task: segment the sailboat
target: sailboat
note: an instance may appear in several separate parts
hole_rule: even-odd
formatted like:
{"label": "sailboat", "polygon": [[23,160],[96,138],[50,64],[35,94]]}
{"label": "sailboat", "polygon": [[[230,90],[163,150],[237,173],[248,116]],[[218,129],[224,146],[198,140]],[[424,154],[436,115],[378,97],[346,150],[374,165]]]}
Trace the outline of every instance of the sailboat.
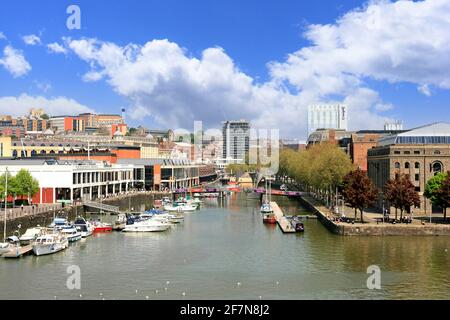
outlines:
{"label": "sailboat", "polygon": [[263,223],[270,224],[276,224],[277,222],[275,215],[273,214],[273,210],[271,206],[271,193],[270,191],[271,183],[267,177],[265,179],[265,184],[266,196],[264,201],[261,207],[260,211],[264,214],[263,219]]}

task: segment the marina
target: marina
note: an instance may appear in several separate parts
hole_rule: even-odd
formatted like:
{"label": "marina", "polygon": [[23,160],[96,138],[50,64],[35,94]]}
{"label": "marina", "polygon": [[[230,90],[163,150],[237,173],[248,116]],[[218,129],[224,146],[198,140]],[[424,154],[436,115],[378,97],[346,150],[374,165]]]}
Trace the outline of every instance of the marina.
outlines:
{"label": "marina", "polygon": [[[446,251],[450,246],[450,239],[445,237],[396,237],[394,242],[388,238],[360,238],[348,239],[332,234],[316,219],[307,219],[313,214],[294,199],[274,196],[274,200],[286,218],[298,216],[304,222],[306,233],[283,234],[276,225],[262,224],[259,200],[248,200],[243,193],[236,193],[224,199],[205,199],[201,210],[184,214],[182,223],[174,224],[165,232],[126,232],[94,233],[89,237],[69,244],[67,248],[55,254],[39,256],[28,255],[18,259],[0,259],[1,299],[86,299],[90,300],[109,299],[260,299],[326,299],[337,298],[341,299],[444,298],[449,298],[447,268],[450,263],[450,257]],[[366,286],[367,275],[366,267],[375,263],[384,271],[383,290],[368,290]],[[67,267],[78,265],[81,271],[81,290],[67,290]],[[139,201],[134,200],[132,204],[137,214],[152,210],[154,202],[144,198]],[[113,224],[119,216],[102,216],[104,222]],[[432,256],[434,268],[432,273],[424,271]],[[122,211],[128,210],[128,201],[122,201],[119,205]],[[100,216],[86,214],[86,222]],[[67,220],[72,221],[76,218],[69,216]],[[50,225],[50,221],[40,225]],[[408,281],[412,277],[414,282]]]}

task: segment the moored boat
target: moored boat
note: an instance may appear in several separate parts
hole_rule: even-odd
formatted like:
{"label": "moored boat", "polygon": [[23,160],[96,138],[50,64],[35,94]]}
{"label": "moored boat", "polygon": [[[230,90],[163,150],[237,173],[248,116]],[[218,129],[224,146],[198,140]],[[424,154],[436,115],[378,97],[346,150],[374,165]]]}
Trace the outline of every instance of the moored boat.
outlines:
{"label": "moored boat", "polygon": [[19,248],[20,248],[20,242],[18,237],[16,236],[12,236],[7,238],[5,243],[1,243],[0,246],[0,256],[1,256]]}
{"label": "moored boat", "polygon": [[67,237],[69,243],[78,241],[82,239],[82,235],[81,233],[76,227],[72,226],[68,226],[61,229],[61,233]]}
{"label": "moored boat", "polygon": [[40,236],[34,241],[32,245],[33,249],[33,253],[37,256],[53,254],[66,249],[68,246],[68,241],[67,237],[60,232],[56,232],[54,233],[50,233]]}
{"label": "moored boat", "polygon": [[260,209],[260,212],[263,213],[271,213],[273,212],[273,208],[272,210],[270,203],[266,202],[267,203],[263,203]]}
{"label": "moored boat", "polygon": [[55,218],[51,224],[50,223],[49,228],[53,229],[57,229],[60,230],[68,226],[69,224],[68,220],[64,218]]}
{"label": "moored boat", "polygon": [[78,217],[74,222],[73,224],[76,228],[77,230],[81,232],[82,238],[85,238],[91,236],[93,233],[93,226],[87,221],[82,217]]}
{"label": "moored boat", "polygon": [[147,220],[135,222],[132,224],[127,224],[123,230],[123,232],[161,232],[165,231],[169,229],[171,225],[170,224],[152,219]]}
{"label": "moored boat", "polygon": [[113,228],[112,224],[106,223],[99,221],[94,221],[90,224],[92,224],[94,233],[103,233],[112,232]]}
{"label": "moored boat", "polygon": [[125,227],[127,222],[127,218],[126,214],[122,213],[120,213],[117,218],[114,222],[113,226],[113,230],[118,231],[122,231]]}
{"label": "moored boat", "polygon": [[32,242],[38,238],[39,236],[44,234],[46,230],[46,228],[41,227],[37,226],[39,227],[31,228],[27,229],[25,233],[22,235],[21,235],[19,239],[21,244],[24,245],[30,244]]}
{"label": "moored boat", "polygon": [[191,212],[197,210],[197,206],[189,205],[191,204],[181,203],[177,203],[179,204],[172,205],[168,205],[164,206],[164,210],[171,212]]}
{"label": "moored boat", "polygon": [[276,224],[277,222],[276,218],[274,214],[268,213],[270,214],[265,214],[263,217],[263,223],[268,224]]}

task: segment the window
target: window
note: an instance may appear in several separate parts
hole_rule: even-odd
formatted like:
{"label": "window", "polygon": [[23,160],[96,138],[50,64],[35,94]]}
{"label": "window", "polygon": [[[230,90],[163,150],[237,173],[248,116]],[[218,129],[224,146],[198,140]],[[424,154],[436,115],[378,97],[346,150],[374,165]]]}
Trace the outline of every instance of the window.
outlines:
{"label": "window", "polygon": [[401,152],[397,150],[393,152],[395,153],[393,154],[401,154]]}
{"label": "window", "polygon": [[434,153],[435,155],[439,155],[442,153],[438,150],[435,150]]}
{"label": "window", "polygon": [[400,169],[401,167],[400,163],[398,162],[396,162],[395,165],[395,169]]}
{"label": "window", "polygon": [[407,162],[405,164],[405,169],[409,169],[410,168],[410,164],[411,163]]}
{"label": "window", "polygon": [[417,192],[421,192],[421,188],[419,187],[415,187],[415,191]]}
{"label": "window", "polygon": [[420,175],[419,174],[415,174],[415,181],[419,181],[420,179]]}
{"label": "window", "polygon": [[420,155],[422,153],[419,151],[414,151],[415,156],[416,155]]}
{"label": "window", "polygon": [[438,175],[437,174],[442,172],[443,170],[442,165],[443,164],[439,162],[435,162],[432,166],[432,173],[433,171],[434,175]]}
{"label": "window", "polygon": [[421,163],[417,162],[416,161],[415,166],[416,169],[420,169],[420,164]]}
{"label": "window", "polygon": [[404,154],[408,154],[408,155],[412,153],[409,151],[404,151]]}

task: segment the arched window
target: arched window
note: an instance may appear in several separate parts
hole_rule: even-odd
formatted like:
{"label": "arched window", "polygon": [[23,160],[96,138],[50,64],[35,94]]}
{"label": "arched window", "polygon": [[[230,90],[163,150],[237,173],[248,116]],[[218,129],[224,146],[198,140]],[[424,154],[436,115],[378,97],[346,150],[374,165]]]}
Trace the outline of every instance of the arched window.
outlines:
{"label": "arched window", "polygon": [[51,149],[50,154],[55,154],[55,152],[56,151],[52,150]]}
{"label": "arched window", "polygon": [[442,153],[438,150],[435,150],[434,153],[435,155],[439,155]]}
{"label": "arched window", "polygon": [[43,150],[39,153],[42,154],[46,154],[46,152],[47,151]]}
{"label": "arched window", "polygon": [[395,165],[395,169],[400,169],[401,167],[400,163],[398,162],[396,162]]}
{"label": "arched window", "polygon": [[13,150],[12,156],[15,158],[19,157],[18,156],[18,154],[17,150]]}
{"label": "arched window", "polygon": [[437,175],[439,173],[443,172],[443,167],[441,162],[435,162],[434,164],[433,162],[432,169],[432,173],[433,171],[434,175]]}
{"label": "arched window", "polygon": [[411,163],[407,162],[405,164],[405,169],[409,169],[410,168],[410,164]]}
{"label": "arched window", "polygon": [[32,150],[31,152],[31,156],[36,156],[37,154],[36,150]]}
{"label": "arched window", "polygon": [[420,169],[420,164],[421,163],[417,162],[416,161],[415,166],[416,169]]}

